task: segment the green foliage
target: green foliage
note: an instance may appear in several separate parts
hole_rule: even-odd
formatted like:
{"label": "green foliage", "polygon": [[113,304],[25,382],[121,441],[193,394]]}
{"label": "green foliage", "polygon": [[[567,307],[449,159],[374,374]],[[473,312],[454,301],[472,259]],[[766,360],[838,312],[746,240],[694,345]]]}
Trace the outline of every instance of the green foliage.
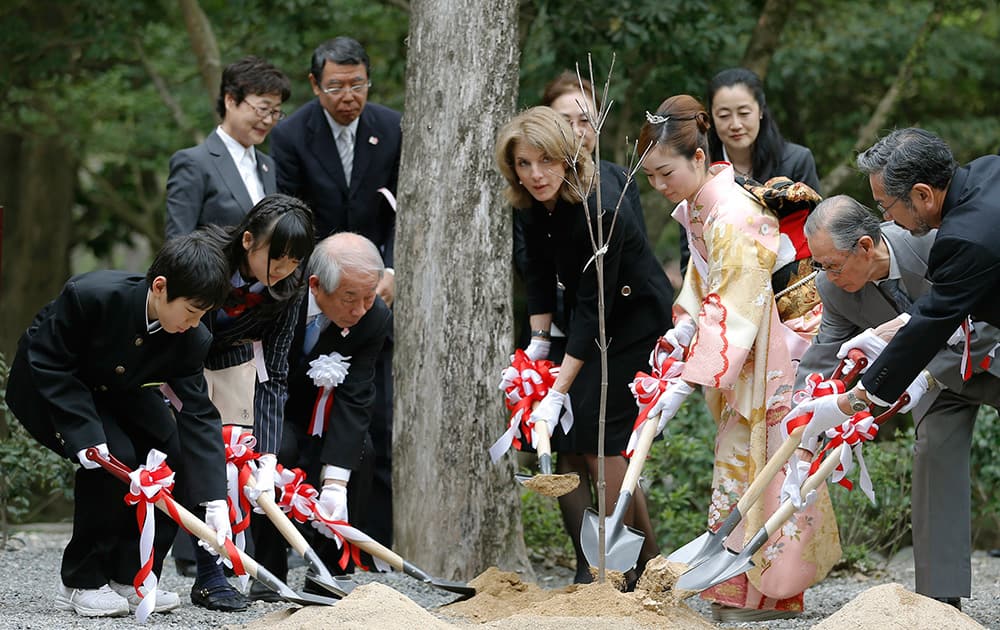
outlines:
{"label": "green foliage", "polygon": [[524,489],[521,494],[521,509],[525,543],[534,560],[546,559],[566,567],[575,568],[575,553],[571,542],[564,529],[557,499],[544,496]]}
{"label": "green foliage", "polygon": [[0,426],[6,426],[7,434],[0,441],[0,539],[6,539],[8,535],[7,527],[9,523],[29,522],[53,502],[72,498],[74,468],[69,461],[37,443],[13,417],[5,402],[8,366],[4,357],[0,353]]}
{"label": "green foliage", "polygon": [[972,507],[973,541],[976,546],[995,548],[1000,545],[1000,495],[995,491],[1000,485],[1000,461],[997,457],[997,446],[1000,442],[1000,418],[996,409],[989,407],[982,407],[979,412],[973,437],[970,461],[972,480]]}

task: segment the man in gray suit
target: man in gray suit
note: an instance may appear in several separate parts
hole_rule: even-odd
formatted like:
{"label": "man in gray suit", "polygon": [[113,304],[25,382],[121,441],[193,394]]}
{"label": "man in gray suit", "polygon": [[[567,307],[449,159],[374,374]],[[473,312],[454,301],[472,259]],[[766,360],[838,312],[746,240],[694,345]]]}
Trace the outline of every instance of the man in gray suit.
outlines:
{"label": "man in gray suit", "polygon": [[271,158],[256,148],[267,136],[273,126],[285,116],[280,105],[290,97],[290,81],[281,71],[263,59],[250,56],[228,65],[223,72],[216,109],[222,123],[199,145],[179,151],[172,156],[167,184],[167,211],[166,238],[189,233],[203,225],[214,224],[225,226],[237,225],[251,208],[265,195],[277,192],[275,163]]}
{"label": "man in gray suit", "polygon": [[[970,346],[976,374],[965,382],[960,371],[963,344],[943,347],[920,375],[927,390],[913,409],[916,433],[912,486],[912,521],[917,592],[960,608],[960,598],[971,596],[971,518],[969,456],[973,429],[979,405],[1000,403],[1000,365],[983,369],[981,362],[998,341],[998,329],[977,322]],[[805,232],[819,275],[816,282],[824,308],[819,332],[797,368],[796,389],[801,389],[807,374],[816,372],[828,377],[838,361],[837,354],[842,344],[864,332],[895,319],[932,286],[925,278],[928,258],[936,233],[916,237],[893,223],[880,224],[872,212],[853,199],[842,195],[829,198],[818,205],[805,224]]]}

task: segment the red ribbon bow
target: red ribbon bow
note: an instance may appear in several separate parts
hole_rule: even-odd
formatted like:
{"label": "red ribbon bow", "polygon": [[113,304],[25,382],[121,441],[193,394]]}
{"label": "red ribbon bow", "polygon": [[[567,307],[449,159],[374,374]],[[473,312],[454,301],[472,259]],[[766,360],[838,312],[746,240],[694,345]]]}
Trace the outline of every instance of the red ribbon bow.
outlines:
{"label": "red ribbon bow", "polygon": [[246,287],[234,287],[231,291],[223,307],[224,312],[230,317],[235,318],[241,315],[247,310],[252,308],[263,302],[265,298],[263,292],[255,292],[251,291]]}
{"label": "red ribbon bow", "polygon": [[312,485],[305,483],[306,473],[298,468],[284,468],[279,464],[276,469],[278,477],[277,482],[280,492],[280,497],[276,503],[289,517],[301,523],[306,523],[313,515],[315,502],[318,497],[319,493]]}
{"label": "red ribbon bow", "polygon": [[[860,411],[839,426],[827,430],[826,435],[831,438],[814,459],[809,471],[809,476],[817,471],[827,452],[832,451],[842,444],[846,444],[851,449],[875,438],[878,432],[878,425],[869,411]],[[836,482],[850,491],[853,487],[853,483],[844,476]],[[834,471],[846,474],[842,463]]]}
{"label": "red ribbon bow", "polygon": [[[519,349],[515,352],[510,368],[517,372],[508,381],[504,388],[506,405],[511,414],[511,420],[520,422],[521,434],[527,443],[531,445],[533,424],[530,420],[533,405],[543,399],[555,381],[558,369],[553,362],[546,360],[530,360],[523,350]],[[521,439],[514,436],[512,445],[520,451],[522,447]],[[536,373],[540,379],[535,378]]]}

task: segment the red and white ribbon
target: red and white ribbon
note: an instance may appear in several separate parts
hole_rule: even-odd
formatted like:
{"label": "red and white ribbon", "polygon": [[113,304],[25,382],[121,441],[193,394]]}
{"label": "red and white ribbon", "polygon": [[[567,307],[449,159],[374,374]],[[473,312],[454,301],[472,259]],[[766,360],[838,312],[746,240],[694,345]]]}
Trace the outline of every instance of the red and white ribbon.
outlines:
{"label": "red and white ribbon", "polygon": [[350,366],[349,358],[334,352],[326,355],[321,355],[309,362],[310,368],[307,373],[319,390],[307,431],[308,435],[315,436],[323,435],[329,422],[329,414],[333,404],[334,389],[346,379]]}
{"label": "red and white ribbon", "polygon": [[849,490],[853,489],[853,483],[845,477],[853,468],[853,456],[857,458],[859,469],[859,483],[862,490],[872,503],[876,503],[873,490],[873,485],[863,457],[862,446],[865,442],[873,440],[878,433],[878,425],[869,411],[862,411],[855,414],[841,425],[827,430],[826,436],[830,439],[813,462],[809,474],[815,473],[826,453],[843,444],[848,446],[841,452],[840,463],[831,475],[831,481],[838,483]]}
{"label": "red and white ribbon", "polygon": [[846,384],[840,379],[824,379],[820,373],[811,373],[806,377],[803,389],[795,391],[792,396],[792,402],[796,405],[811,399],[828,395],[846,393]]}
{"label": "red and white ribbon", "polygon": [[276,468],[276,484],[279,490],[277,504],[290,518],[300,523],[305,523],[309,521],[314,509],[313,507],[320,493],[311,485],[305,482],[306,476],[305,472],[297,468],[285,468],[279,464]]}
{"label": "red and white ribbon", "polygon": [[[507,429],[502,436],[489,447],[490,457],[495,464],[512,446],[518,450],[522,449],[522,440],[533,445],[533,424],[530,420],[533,405],[543,399],[555,381],[559,368],[549,360],[530,360],[522,349],[518,349],[513,356],[511,365],[502,372],[499,387],[505,393],[505,403],[511,414]],[[562,421],[564,431],[568,431],[572,424],[572,413],[570,408],[569,414],[564,414]]]}
{"label": "red and white ribbon", "polygon": [[658,376],[645,373],[641,371],[637,372],[629,388],[636,399],[636,403],[640,411],[633,425],[633,429],[625,449],[622,453],[626,458],[631,458],[640,435],[643,425],[648,419],[649,412],[669,385],[671,380],[680,376],[683,370],[684,362],[672,358],[668,358],[659,365],[659,369],[654,371]]}
{"label": "red and white ribbon", "polygon": [[[246,531],[250,525],[251,499],[255,500],[257,496],[249,496],[243,491],[253,470],[254,462],[260,455],[253,450],[257,440],[249,431],[245,431],[241,426],[225,425],[223,429],[223,437],[226,449],[227,495],[232,525],[233,540],[236,547],[242,551],[246,549]],[[239,576],[241,587],[245,587],[249,579],[247,573]]]}
{"label": "red and white ribbon", "polygon": [[[366,570],[370,569],[361,563],[360,548],[352,543],[361,542],[376,542],[363,532],[355,528],[345,521],[334,520],[327,517],[314,500],[311,524],[320,533],[334,540],[342,551],[341,556],[338,561],[339,566],[344,570],[347,566],[349,561],[353,559],[355,566]],[[391,572],[391,566],[380,558],[372,556],[376,570],[380,572]]]}
{"label": "red and white ribbon", "polygon": [[153,448],[148,452],[146,463],[129,473],[130,487],[125,499],[126,504],[137,507],[137,521],[140,532],[139,555],[141,566],[133,581],[133,586],[141,601],[135,612],[138,623],[144,623],[156,606],[157,577],[153,570],[153,544],[155,533],[154,505],[164,494],[169,495],[174,482],[174,472],[165,464],[166,454]]}

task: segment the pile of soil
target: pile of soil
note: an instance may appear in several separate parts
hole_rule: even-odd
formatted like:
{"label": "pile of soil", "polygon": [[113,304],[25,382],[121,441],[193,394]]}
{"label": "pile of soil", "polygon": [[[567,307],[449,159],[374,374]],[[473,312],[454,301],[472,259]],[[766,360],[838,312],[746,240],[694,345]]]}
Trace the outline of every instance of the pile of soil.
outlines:
{"label": "pile of soil", "polygon": [[938,628],[952,630],[980,630],[984,627],[968,616],[949,605],[909,591],[896,582],[871,588],[861,593],[838,611],[813,627],[813,630],[909,630],[913,628]]}

